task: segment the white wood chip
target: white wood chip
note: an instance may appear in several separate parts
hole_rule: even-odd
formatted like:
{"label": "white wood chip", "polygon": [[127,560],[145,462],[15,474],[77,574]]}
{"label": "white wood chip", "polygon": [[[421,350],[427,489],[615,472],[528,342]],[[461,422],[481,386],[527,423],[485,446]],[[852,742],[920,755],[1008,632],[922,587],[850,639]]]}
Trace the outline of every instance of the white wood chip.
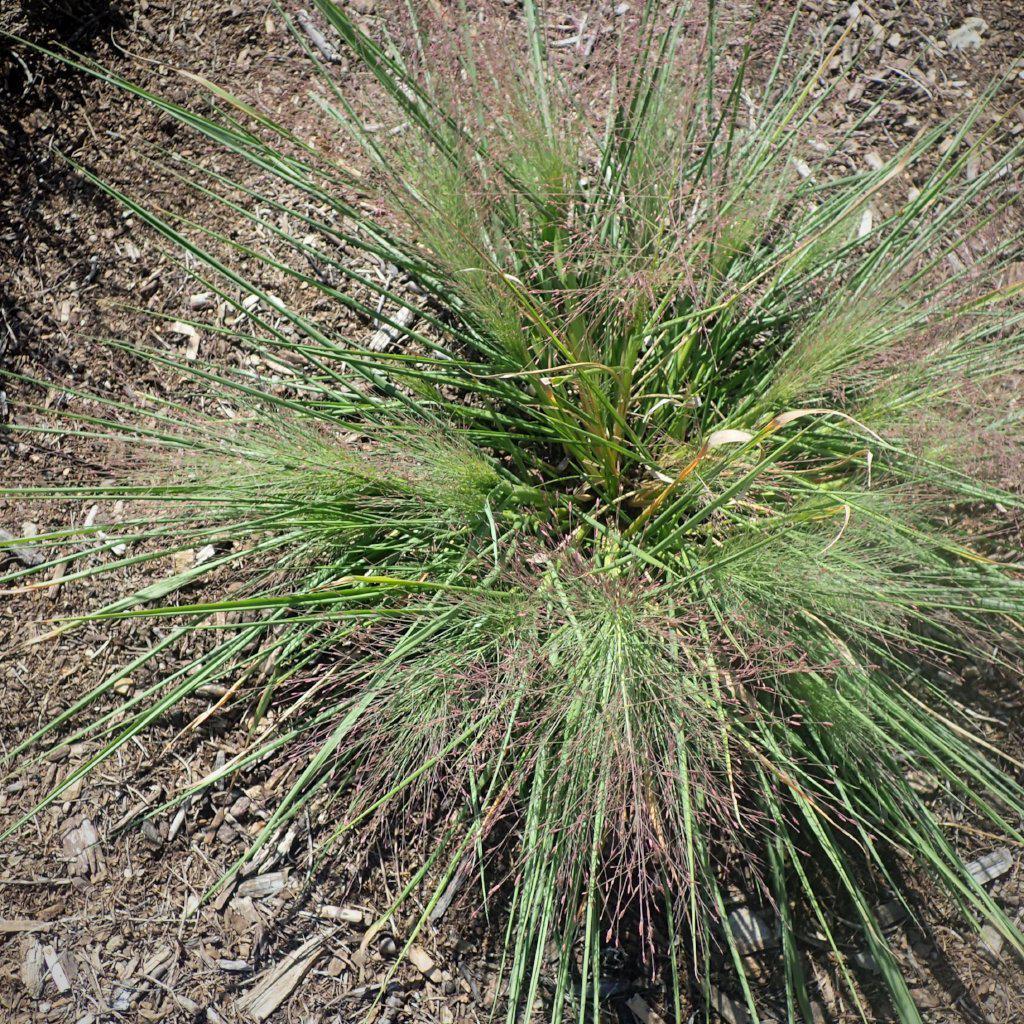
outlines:
{"label": "white wood chip", "polygon": [[237,890],[237,895],[241,897],[249,897],[258,899],[273,895],[281,891],[287,883],[288,877],[288,870],[270,872],[256,876],[241,883]]}
{"label": "white wood chip", "polygon": [[959,50],[978,49],[983,45],[982,34],[988,30],[988,24],[984,18],[977,16],[966,18],[960,26],[949,31],[946,36],[946,41],[951,50]]}
{"label": "white wood chip", "polygon": [[63,852],[71,876],[79,875],[95,879],[105,874],[105,864],[99,844],[99,835],[89,819],[85,817],[78,827],[71,830],[65,835],[63,842]]}
{"label": "white wood chip", "polygon": [[435,976],[439,975],[434,959],[421,947],[414,945],[408,950],[408,960],[418,971],[430,980],[434,980]]}
{"label": "white wood chip", "polygon": [[966,868],[976,883],[983,884],[995,880],[1010,871],[1013,866],[1013,857],[1008,848],[999,848],[967,864]]}
{"label": "white wood chip", "polygon": [[195,564],[200,565],[213,558],[216,554],[216,549],[214,545],[208,544],[197,550],[195,554]]}
{"label": "white wood chip", "polygon": [[26,944],[21,966],[21,979],[31,999],[37,999],[41,996],[45,979],[45,959],[42,945],[37,940],[33,939]]}
{"label": "white wood chip", "polygon": [[379,352],[385,350],[391,346],[417,318],[418,314],[411,308],[402,306],[392,318],[396,325],[384,324],[378,329],[369,342],[368,346],[370,350]]}
{"label": "white wood chip", "polygon": [[335,63],[341,60],[340,55],[336,49],[317,28],[306,10],[300,9],[295,16],[297,22],[326,61]]}
{"label": "white wood chip", "polygon": [[981,930],[979,937],[979,950],[992,961],[1000,960],[1005,940],[1003,935],[997,928],[990,924],[985,924]]}
{"label": "white wood chip", "polygon": [[364,920],[364,916],[362,912],[354,908],[350,908],[333,906],[325,906],[320,909],[319,916],[323,919],[352,924],[362,924]]}
{"label": "white wood chip", "polygon": [[258,1021],[266,1020],[282,1005],[300,983],[322,953],[325,937],[317,935],[310,939],[275,966],[262,973],[255,984],[235,1005],[240,1013]]}
{"label": "white wood chip", "polygon": [[167,972],[174,957],[174,950],[168,946],[161,946],[143,963],[142,974],[149,978],[160,978]]}
{"label": "white wood chip", "polygon": [[4,546],[0,551],[1,558],[5,551],[27,566],[36,566],[42,564],[45,560],[45,554],[35,549],[28,544],[22,544],[18,543],[19,538],[7,530],[0,528],[0,540]]}
{"label": "white wood chip", "polygon": [[51,978],[58,992],[63,994],[71,990],[73,981],[77,972],[73,961],[70,955],[66,950],[59,953],[53,946],[43,946],[43,956]]}
{"label": "white wood chip", "polygon": [[0,935],[6,934],[27,933],[45,930],[51,927],[51,922],[33,919],[14,919],[8,920],[0,919]]}
{"label": "white wood chip", "polygon": [[727,920],[738,949],[741,954],[763,951],[778,944],[778,937],[775,931],[762,916],[745,907],[740,907],[730,912]]}
{"label": "white wood chip", "polygon": [[174,333],[182,335],[188,339],[186,346],[185,357],[189,362],[197,358],[200,341],[200,335],[197,329],[191,324],[181,321],[174,321],[169,325],[169,330]]}
{"label": "white wood chip", "polygon": [[137,958],[130,963],[130,969],[125,971],[121,986],[115,990],[111,1002],[111,1009],[122,1014],[128,1011],[133,1001],[151,987],[149,980],[158,980],[166,974],[174,958],[174,948],[165,945],[158,948],[143,964],[139,971],[137,983],[131,983]]}

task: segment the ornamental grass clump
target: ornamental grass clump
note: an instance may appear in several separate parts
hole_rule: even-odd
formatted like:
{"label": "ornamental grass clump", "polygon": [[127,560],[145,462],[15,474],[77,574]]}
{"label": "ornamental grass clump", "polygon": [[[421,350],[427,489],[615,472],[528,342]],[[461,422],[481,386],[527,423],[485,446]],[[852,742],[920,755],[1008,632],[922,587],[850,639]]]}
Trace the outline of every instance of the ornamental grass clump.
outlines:
{"label": "ornamental grass clump", "polygon": [[[928,873],[974,926],[990,923],[1021,953],[1020,932],[964,867],[965,847],[940,824],[939,806],[957,804],[984,832],[1022,842],[1020,764],[987,742],[948,681],[959,667],[982,664],[1019,678],[1024,597],[1021,558],[1005,538],[1023,502],[1003,471],[1021,452],[1020,414],[997,394],[1023,368],[1020,287],[1009,274],[1021,246],[1009,209],[1019,186],[1019,150],[986,100],[957,123],[924,131],[876,169],[835,172],[834,149],[812,160],[804,136],[833,89],[822,76],[833,52],[802,66],[787,49],[759,80],[724,60],[711,13],[704,32],[651,2],[599,95],[587,95],[565,50],[549,51],[544,17],[529,0],[495,48],[461,16],[415,6],[394,37],[377,43],[328,0],[316,6],[346,46],[346,74],[317,64],[316,104],[363,149],[360,173],[208,82],[213,112],[186,110],[90,66],[235,156],[238,179],[177,156],[168,164],[187,188],[230,213],[245,244],[81,171],[187,256],[192,275],[239,319],[188,326],[219,333],[259,360],[207,367],[134,344],[130,350],[193,381],[193,389],[133,415],[97,396],[70,391],[65,419],[85,435],[129,444],[138,469],[113,482],[20,489],[24,497],[139,502],[139,518],[107,537],[95,525],[38,538],[46,563],[6,574],[5,588],[64,565],[63,586],[142,561],[158,580],[83,619],[173,619],[173,629],[11,752],[12,761],[45,744],[95,740],[95,753],[54,788],[47,802],[209,683],[227,687],[220,704],[251,726],[251,745],[179,798],[267,760],[294,761],[286,792],[246,856],[256,856],[302,810],[330,800],[331,842],[353,836],[368,850],[414,825],[429,836],[428,854],[377,925],[399,918],[409,943],[456,899],[503,938],[501,1004],[508,1020],[593,1020],[608,988],[608,948],[623,946],[665,982],[667,1016],[680,1022],[721,983],[740,993],[755,1017],[767,1004],[727,920],[739,891],[779,925],[785,1019],[811,1020],[807,957],[829,957],[856,1006],[866,1006],[852,954],[869,951],[900,1021],[921,1019],[874,909],[883,896],[910,903],[906,878]],[[323,317],[308,316],[260,283],[266,270],[322,296]],[[187,640],[189,653],[126,699],[108,702],[127,673],[136,678]],[[970,272],[950,273],[949,255],[980,239]],[[373,127],[346,82],[376,88]],[[171,571],[170,553],[204,549],[197,563]]]}

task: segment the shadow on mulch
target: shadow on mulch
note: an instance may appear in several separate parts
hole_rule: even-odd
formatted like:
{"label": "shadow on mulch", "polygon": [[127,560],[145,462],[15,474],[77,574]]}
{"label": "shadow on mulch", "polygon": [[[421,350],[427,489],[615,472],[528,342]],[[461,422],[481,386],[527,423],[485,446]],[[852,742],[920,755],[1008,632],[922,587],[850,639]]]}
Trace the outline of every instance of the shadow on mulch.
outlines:
{"label": "shadow on mulch", "polygon": [[[34,254],[50,247],[65,252],[70,273],[96,276],[94,249],[84,232],[64,225],[58,233],[43,212],[57,196],[77,205],[99,205],[113,210],[113,204],[95,190],[85,188],[77,174],[54,150],[74,148],[75,137],[67,132],[78,121],[74,114],[85,103],[80,72],[2,37],[5,32],[57,50],[68,49],[89,57],[108,34],[129,25],[129,0],[16,0],[0,14],[0,179],[9,186],[0,201],[0,369],[9,368],[18,353],[46,354],[53,347],[40,343],[43,325],[24,313],[28,298],[16,282],[16,268],[33,261]],[[0,400],[0,424],[6,420],[6,401]],[[67,367],[50,366],[59,372]]]}

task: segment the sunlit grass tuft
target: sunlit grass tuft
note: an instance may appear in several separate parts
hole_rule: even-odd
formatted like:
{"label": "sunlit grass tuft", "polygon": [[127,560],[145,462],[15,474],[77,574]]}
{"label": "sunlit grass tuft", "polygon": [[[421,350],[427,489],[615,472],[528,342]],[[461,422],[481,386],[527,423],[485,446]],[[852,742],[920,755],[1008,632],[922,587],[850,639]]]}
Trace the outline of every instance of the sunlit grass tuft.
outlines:
{"label": "sunlit grass tuft", "polygon": [[[977,662],[1019,674],[1024,587],[1019,553],[1006,558],[991,542],[1023,504],[976,449],[1020,465],[1020,413],[966,397],[1022,370],[1021,290],[1006,278],[1022,247],[1012,221],[969,276],[949,278],[943,258],[1001,212],[1019,187],[1019,147],[1001,138],[984,102],[960,124],[926,131],[879,169],[835,177],[824,159],[802,174],[804,125],[831,94],[820,78],[828,53],[786,82],[777,67],[759,88],[722,68],[712,34],[684,61],[682,23],[647,5],[634,49],[625,53],[605,111],[581,106],[569,66],[547,54],[541,13],[525,4],[520,55],[495,78],[469,38],[454,45],[426,10],[410,35],[379,46],[327,0],[317,4],[363,74],[376,82],[392,132],[370,132],[341,85],[323,68],[322,110],[364,147],[369,172],[354,176],[278,125],[218,90],[219,112],[202,117],[94,69],[277,180],[239,202],[230,178],[189,165],[189,183],[268,240],[266,252],[232,242],[89,176],[197,264],[196,278],[248,318],[247,328],[220,332],[288,374],[272,384],[245,368],[200,369],[141,352],[192,377],[222,416],[155,399],[146,423],[92,415],[89,396],[70,391],[68,420],[84,435],[131,439],[149,454],[113,485],[21,489],[22,496],[133,500],[160,512],[128,538],[137,556],[61,533],[37,541],[68,584],[114,567],[208,544],[211,556],[89,617],[166,616],[185,623],[11,753],[91,735],[99,751],[50,793],[47,802],[205,684],[221,681],[254,730],[252,744],[202,785],[273,756],[299,758],[282,801],[254,843],[253,856],[311,802],[331,796],[339,837],[384,843],[401,821],[425,822],[431,854],[378,924],[400,914],[410,943],[454,894],[503,932],[506,1018],[577,1019],[602,999],[604,947],[620,942],[667,982],[668,1013],[681,1021],[725,972],[756,1014],[765,1004],[726,922],[734,885],[779,918],[789,1019],[809,1018],[805,934],[816,933],[859,1006],[846,919],[875,960],[901,1022],[920,1018],[872,907],[915,869],[929,870],[976,926],[988,920],[1021,952],[1021,934],[968,871],[931,805],[908,783],[908,770],[923,771],[992,833],[1022,842],[1019,767],[979,738],[973,717],[942,686],[950,670]],[[369,345],[372,328],[346,336],[275,299],[258,283],[262,265],[397,333],[392,346]],[[215,623],[199,653],[114,712],[98,710],[119,679]],[[981,145],[1003,145],[979,174],[965,170]],[[458,53],[454,65],[431,64],[433,52]],[[957,443],[971,424],[971,459]],[[384,285],[366,267],[389,265]]]}

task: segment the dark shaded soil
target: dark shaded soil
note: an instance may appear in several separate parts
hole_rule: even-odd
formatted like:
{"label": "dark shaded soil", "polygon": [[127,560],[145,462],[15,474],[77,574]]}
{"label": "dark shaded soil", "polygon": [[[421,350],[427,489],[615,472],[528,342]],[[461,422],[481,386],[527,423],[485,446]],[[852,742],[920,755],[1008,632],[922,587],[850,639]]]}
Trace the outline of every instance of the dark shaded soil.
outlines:
{"label": "dark shaded soil", "polygon": [[[344,1022],[359,1019],[367,987],[381,981],[391,964],[393,942],[360,946],[366,923],[377,919],[419,854],[411,846],[406,863],[382,864],[369,880],[342,858],[314,876],[312,848],[325,823],[309,818],[247,880],[257,883],[199,907],[201,898],[270,813],[288,773],[240,778],[185,808],[140,824],[139,816],[240,749],[246,735],[229,714],[193,730],[185,713],[134,742],[0,847],[0,1021],[241,1020],[238,1000],[256,975],[317,935],[323,946],[310,971],[274,1019]],[[175,183],[136,157],[140,141],[173,145],[201,157],[204,148],[144,105],[31,52],[0,50],[0,362],[29,377],[102,390],[131,403],[137,389],[189,398],[186,385],[97,342],[100,337],[148,338],[166,346],[182,345],[133,308],[180,314],[193,286],[153,237],[77,174],[62,153],[148,198],[174,199]],[[848,77],[812,129],[812,142],[842,131],[886,88],[894,90],[879,112],[853,134],[841,157],[852,166],[887,154],[921,127],[965,108],[995,75],[1009,74],[1024,51],[1024,9],[1014,0],[971,5],[942,0],[850,4],[806,2],[796,32],[809,41],[825,36],[831,22],[856,23],[832,73]],[[189,0],[17,0],[0,12],[0,28],[92,55],[133,80],[174,100],[186,100],[191,85],[172,69],[185,68],[255,97],[289,123],[315,131],[308,65],[271,4]],[[81,630],[41,644],[27,643],[47,630],[46,620],[103,603],[161,570],[154,566],[104,576],[97,587],[70,586],[0,595],[0,748],[7,750],[159,634],[149,623]],[[1024,973],[1004,955],[992,958],[922,883],[928,931],[897,927],[895,942],[927,1021],[1024,1023]],[[490,951],[479,934],[456,939],[444,929],[425,940],[440,969],[428,978],[404,966],[379,1021],[486,1020],[493,999]],[[111,453],[77,437],[23,436],[8,428],[0,434],[0,477],[25,482],[103,477]],[[0,780],[0,828],[12,821],[89,753],[83,744],[13,780]],[[792,8],[788,0],[758,12],[739,2],[726,5],[727,20],[750,34],[761,63],[770,61]],[[80,521],[89,512],[74,505],[0,504],[0,527],[22,535]],[[0,379],[0,422],[24,423],[61,400],[46,384]],[[978,725],[992,739],[1019,742],[1020,696],[993,692],[990,722]],[[812,980],[823,1021],[855,1020],[826,965]],[[982,48],[953,54],[945,33],[971,15],[987,19]],[[1014,850],[1015,867],[995,884],[994,895],[1015,912],[1024,899],[1021,850]],[[993,845],[966,822],[954,822],[954,835],[972,855]],[[364,914],[361,922],[330,920],[323,908],[341,906]],[[602,7],[604,22],[626,32],[632,11],[616,16]],[[36,990],[32,965],[39,956],[53,964]],[[374,0],[352,0],[373,25]],[[234,358],[206,340],[203,357]],[[607,1019],[631,1020],[630,1011],[619,1005]],[[185,709],[198,716],[216,695]],[[301,310],[305,298],[276,289]],[[600,77],[601,39],[591,58]],[[222,216],[196,207],[193,217]],[[116,523],[118,508],[100,511]]]}

